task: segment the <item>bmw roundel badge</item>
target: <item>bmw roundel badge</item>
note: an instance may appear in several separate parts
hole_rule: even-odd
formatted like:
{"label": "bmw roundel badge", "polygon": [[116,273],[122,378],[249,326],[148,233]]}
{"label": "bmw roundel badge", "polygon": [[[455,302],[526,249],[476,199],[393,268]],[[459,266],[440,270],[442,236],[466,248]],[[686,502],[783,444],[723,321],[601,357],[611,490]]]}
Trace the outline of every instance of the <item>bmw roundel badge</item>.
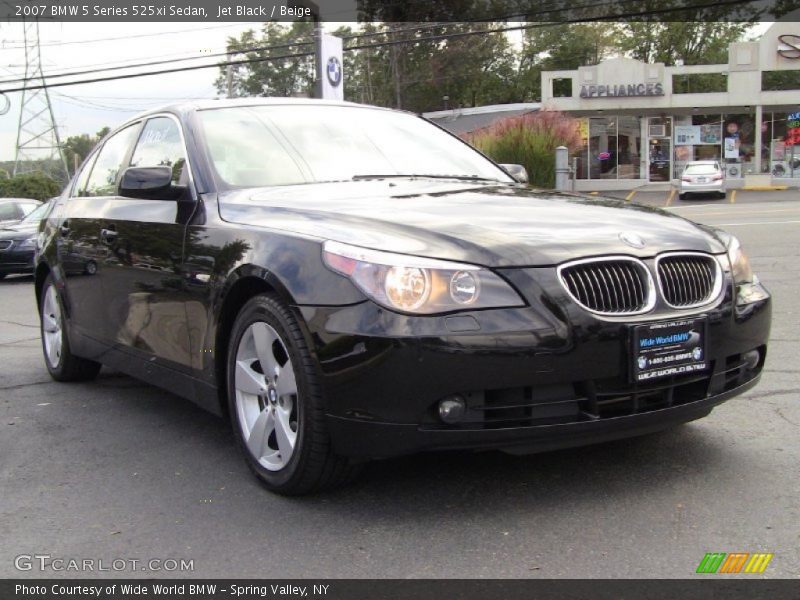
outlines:
{"label": "bmw roundel badge", "polygon": [[338,57],[331,57],[328,59],[326,71],[328,80],[332,86],[337,87],[341,83],[342,77],[342,67]]}

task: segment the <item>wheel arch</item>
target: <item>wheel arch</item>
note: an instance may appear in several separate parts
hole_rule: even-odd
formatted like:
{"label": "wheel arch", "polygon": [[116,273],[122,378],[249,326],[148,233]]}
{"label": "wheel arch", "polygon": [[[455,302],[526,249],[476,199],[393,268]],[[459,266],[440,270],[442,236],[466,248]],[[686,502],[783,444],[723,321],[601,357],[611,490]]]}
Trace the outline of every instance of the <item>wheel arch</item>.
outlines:
{"label": "wheel arch", "polygon": [[45,280],[52,271],[47,263],[42,261],[37,266],[34,275],[34,285],[37,307],[41,306],[41,295]]}
{"label": "wheel arch", "polygon": [[301,326],[301,330],[307,335],[307,328],[299,311],[293,309],[297,305],[289,291],[273,273],[262,267],[254,265],[243,265],[230,274],[220,296],[214,335],[214,368],[221,411],[223,415],[227,415],[227,389],[226,376],[227,354],[233,325],[239,312],[250,299],[260,294],[274,294],[293,312]]}

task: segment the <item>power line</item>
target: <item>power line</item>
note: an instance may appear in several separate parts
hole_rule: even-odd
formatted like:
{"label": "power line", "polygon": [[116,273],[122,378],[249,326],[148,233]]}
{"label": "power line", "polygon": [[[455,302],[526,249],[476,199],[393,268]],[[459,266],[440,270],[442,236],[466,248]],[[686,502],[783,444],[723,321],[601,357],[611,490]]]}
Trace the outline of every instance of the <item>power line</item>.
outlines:
{"label": "power line", "polygon": [[[47,80],[65,77],[83,75],[101,72],[115,71],[136,68],[183,62],[228,56],[249,52],[293,48],[291,47],[314,45],[313,41],[307,42],[297,42],[271,46],[266,46],[240,51],[232,51],[215,53],[202,56],[163,60],[150,61],[127,65],[119,65],[96,69],[91,69],[80,71],[74,71],[58,73],[47,73]],[[0,80],[0,84],[24,82],[25,78],[10,79]],[[218,66],[218,63],[209,66]]]}
{"label": "power line", "polygon": [[[59,42],[40,43],[40,46],[58,46],[80,44],[88,44],[101,42],[118,41],[125,41],[134,38],[156,37],[163,35],[168,35],[186,33],[191,33],[199,31],[233,27],[242,25],[239,23],[226,23],[228,24],[202,27],[183,30],[177,30],[144,34],[127,35],[123,37],[118,36],[116,37],[89,39],[91,40],[78,40]],[[23,44],[18,46],[3,46],[2,49],[25,49]]]}
{"label": "power line", "polygon": [[[209,58],[228,57],[249,52],[256,52],[314,45],[312,40],[269,46],[257,46],[214,53],[203,56],[197,56],[160,60],[152,60],[130,64],[121,64],[105,63],[114,65],[105,68],[103,64],[86,66],[99,66],[104,68],[95,69],[61,71],[47,74],[48,79],[67,77],[153,66],[198,60]],[[386,31],[362,33],[343,36],[343,41],[389,35],[409,31],[423,31],[447,26],[449,23],[439,22],[425,25],[419,24],[403,28],[390,29]],[[559,8],[549,8],[545,3],[537,12],[524,15],[506,15],[501,19],[509,19],[524,16],[538,16],[549,13],[564,10]],[[619,4],[619,0],[598,3],[594,2],[582,5],[572,5],[570,10]],[[0,85],[23,82],[24,78],[18,78],[0,80]],[[480,32],[462,32],[454,34],[441,34],[454,37],[484,33]],[[371,47],[364,45],[358,45],[345,48],[345,50],[355,50]],[[748,3],[753,0],[736,0],[720,4],[729,4]],[[163,32],[156,34],[142,34],[142,38],[146,35],[163,35],[169,32]],[[393,40],[399,44],[407,43],[403,40]],[[427,38],[431,41],[438,39],[449,39],[448,38]],[[549,5],[554,7],[557,3],[553,0]],[[653,14],[653,11],[645,11],[646,14]],[[536,24],[526,28],[544,24]],[[669,10],[684,10],[681,8]],[[485,32],[492,33],[494,29]],[[513,27],[507,31],[514,31]],[[426,38],[417,38],[421,41]]]}
{"label": "power line", "polygon": [[[222,65],[218,63],[207,65],[198,65],[112,76],[76,81],[44,84],[26,88],[31,90],[102,82],[214,68],[227,65],[234,66],[269,61],[313,56],[314,52],[299,52],[282,55],[231,60]],[[413,43],[419,43],[481,35],[547,27],[554,23],[529,23],[524,25],[495,29],[458,32],[432,36],[400,39],[376,43],[347,46],[343,51],[351,51]],[[694,9],[704,9],[743,4],[749,4],[753,0],[727,0],[718,3],[681,7],[675,7],[609,16],[559,21],[558,24],[563,24],[607,21],[611,20],[683,12]],[[218,53],[222,56],[290,47],[303,44],[286,44],[275,46],[269,46],[241,51]],[[85,74],[107,71],[112,69],[100,69],[72,75]],[[2,91],[8,93],[20,91],[25,88],[13,88]],[[151,66],[160,62],[143,63],[143,66]],[[12,83],[12,79],[0,83]],[[356,39],[355,35],[349,39]]]}

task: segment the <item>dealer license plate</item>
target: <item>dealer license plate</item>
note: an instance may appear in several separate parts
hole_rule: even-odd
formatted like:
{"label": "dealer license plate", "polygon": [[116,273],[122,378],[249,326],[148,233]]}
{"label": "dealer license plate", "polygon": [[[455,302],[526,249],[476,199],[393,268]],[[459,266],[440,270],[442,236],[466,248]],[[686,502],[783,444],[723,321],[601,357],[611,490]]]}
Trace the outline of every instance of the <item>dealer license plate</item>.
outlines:
{"label": "dealer license plate", "polygon": [[707,178],[703,177],[699,177],[698,179],[697,177],[697,182],[700,183],[707,183]]}
{"label": "dealer license plate", "polygon": [[709,368],[706,354],[707,321],[705,317],[696,318],[650,323],[634,327],[632,337],[632,379],[637,382],[643,382],[669,376],[686,374],[704,370]]}

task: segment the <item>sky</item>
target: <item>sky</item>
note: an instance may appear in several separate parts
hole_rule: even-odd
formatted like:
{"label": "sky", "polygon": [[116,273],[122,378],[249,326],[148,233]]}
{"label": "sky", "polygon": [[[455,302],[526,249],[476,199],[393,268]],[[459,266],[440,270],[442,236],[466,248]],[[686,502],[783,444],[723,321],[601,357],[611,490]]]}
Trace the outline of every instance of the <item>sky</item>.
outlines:
{"label": "sky", "polygon": [[[146,25],[127,23],[41,23],[40,36],[43,71],[47,72],[108,63],[142,62],[168,58],[197,57],[225,50],[227,37],[239,35],[249,29],[260,29],[260,23],[151,23]],[[84,133],[93,134],[105,126],[113,127],[138,112],[176,100],[218,97],[214,82],[219,73],[216,68],[189,72],[55,88],[49,91],[61,138]],[[23,27],[21,23],[0,23],[0,80],[20,77],[24,74]],[[10,111],[0,117],[0,161],[14,159],[21,93],[8,94],[11,104]],[[174,65],[203,64],[199,61]],[[220,59],[206,59],[205,63],[213,63]],[[169,68],[170,64],[155,68]],[[110,72],[98,76],[115,74]]]}
{"label": "sky", "polygon": [[[44,74],[64,69],[81,70],[99,65],[141,62],[170,58],[199,57],[225,50],[228,37],[237,37],[249,28],[259,30],[261,23],[149,23],[145,25],[128,23],[40,23],[40,39]],[[219,73],[217,68],[173,74],[55,88],[49,91],[61,139],[74,135],[93,134],[105,126],[114,127],[136,113],[177,100],[214,98],[218,95],[214,83]],[[23,76],[24,54],[22,49],[23,29],[22,23],[0,23],[0,90],[2,80]],[[14,159],[21,93],[8,94],[11,109],[0,117],[0,162]],[[173,65],[211,63],[220,59],[207,60]],[[760,24],[753,33],[761,34],[768,24]],[[328,23],[326,29],[335,29],[339,23]]]}

